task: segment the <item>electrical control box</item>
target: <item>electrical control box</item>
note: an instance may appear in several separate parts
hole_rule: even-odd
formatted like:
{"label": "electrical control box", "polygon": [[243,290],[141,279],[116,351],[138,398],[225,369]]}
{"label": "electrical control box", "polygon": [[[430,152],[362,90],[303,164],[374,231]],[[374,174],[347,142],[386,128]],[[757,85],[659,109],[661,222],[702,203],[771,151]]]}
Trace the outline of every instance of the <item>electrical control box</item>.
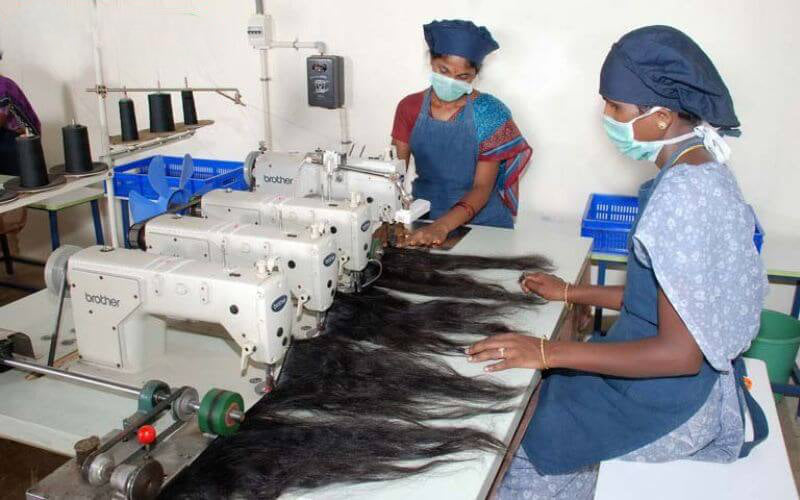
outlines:
{"label": "electrical control box", "polygon": [[271,21],[270,16],[260,14],[256,14],[249,19],[247,27],[247,33],[250,44],[255,49],[268,49],[271,38],[271,28],[270,30]]}
{"label": "electrical control box", "polygon": [[332,109],[344,107],[344,60],[342,56],[324,55],[316,55],[307,57],[307,70],[308,102],[310,106]]}

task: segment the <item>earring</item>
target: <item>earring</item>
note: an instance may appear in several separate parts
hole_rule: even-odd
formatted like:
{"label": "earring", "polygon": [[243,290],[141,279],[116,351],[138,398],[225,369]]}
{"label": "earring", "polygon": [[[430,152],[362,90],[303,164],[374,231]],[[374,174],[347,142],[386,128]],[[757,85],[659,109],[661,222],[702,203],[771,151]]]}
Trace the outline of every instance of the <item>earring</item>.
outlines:
{"label": "earring", "polygon": [[660,130],[664,130],[667,128],[667,124],[664,122],[658,122],[658,124],[657,125]]}

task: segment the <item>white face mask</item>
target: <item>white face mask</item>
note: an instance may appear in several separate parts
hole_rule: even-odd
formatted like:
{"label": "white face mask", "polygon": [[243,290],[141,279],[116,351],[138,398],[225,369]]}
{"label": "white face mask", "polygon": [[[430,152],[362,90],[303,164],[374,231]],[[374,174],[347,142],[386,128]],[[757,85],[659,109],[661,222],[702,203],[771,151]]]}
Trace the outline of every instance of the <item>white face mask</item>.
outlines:
{"label": "white face mask", "polygon": [[678,143],[695,136],[695,132],[682,135],[674,138],[656,141],[640,141],[635,138],[633,126],[635,122],[648,116],[664,108],[656,106],[645,113],[627,122],[620,122],[615,120],[604,114],[604,127],[610,139],[621,153],[635,160],[642,160],[655,161],[661,151],[665,145]]}

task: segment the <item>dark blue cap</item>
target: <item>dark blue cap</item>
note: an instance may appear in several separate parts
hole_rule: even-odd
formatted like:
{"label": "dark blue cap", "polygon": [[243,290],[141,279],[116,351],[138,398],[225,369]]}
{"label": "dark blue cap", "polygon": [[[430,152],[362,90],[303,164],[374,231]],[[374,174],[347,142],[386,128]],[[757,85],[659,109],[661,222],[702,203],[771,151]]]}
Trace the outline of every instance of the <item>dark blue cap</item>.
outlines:
{"label": "dark blue cap", "polygon": [[721,77],[707,55],[692,39],[682,32],[669,26],[650,26],[635,30],[625,35],[613,45],[602,67],[600,78],[600,94],[606,98],[626,103],[647,106],[662,106],[675,111],[693,114],[713,125],[725,129],[739,127],[740,123],[735,113],[731,96]]}
{"label": "dark blue cap", "polygon": [[486,55],[499,48],[498,44],[493,38],[487,28],[476,26],[472,21],[456,20],[444,20],[442,21],[434,21],[423,26],[425,39],[430,50],[435,53],[443,55],[455,55],[463,57],[477,65],[481,65]]}

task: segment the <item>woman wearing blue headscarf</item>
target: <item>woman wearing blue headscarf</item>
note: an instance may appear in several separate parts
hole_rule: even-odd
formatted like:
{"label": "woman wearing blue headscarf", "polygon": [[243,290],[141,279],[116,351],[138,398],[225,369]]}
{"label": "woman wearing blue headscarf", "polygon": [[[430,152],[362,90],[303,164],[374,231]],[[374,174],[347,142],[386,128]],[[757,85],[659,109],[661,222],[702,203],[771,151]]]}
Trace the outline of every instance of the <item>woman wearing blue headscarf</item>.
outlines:
{"label": "woman wearing blue headscarf", "polygon": [[757,405],[742,388],[741,356],[757,333],[767,285],[765,270],[753,242],[754,216],[726,162],[731,151],[715,129],[725,132],[740,126],[727,87],[703,50],[685,34],[667,26],[651,26],[630,32],[613,45],[600,74],[600,93],[606,102],[603,124],[610,139],[625,156],[654,163],[661,172],[639,188],[639,214],[631,233],[625,286],[572,286],[549,274],[528,275],[521,286],[548,299],[620,310],[619,318],[605,337],[596,337],[589,342],[549,341],[512,333],[479,342],[470,349],[471,361],[501,360],[487,367],[488,372],[520,366],[544,370],[538,405],[500,491],[500,498],[592,498],[599,461],[617,457],[642,461],[662,461],[680,458],[724,462],[746,455],[755,443],[744,443],[743,407],[747,406],[763,439]]}
{"label": "woman wearing blue headscarf", "polygon": [[413,197],[429,200],[432,207],[428,215],[434,222],[410,235],[404,243],[409,245],[434,246],[442,244],[449,232],[466,223],[512,228],[517,208],[518,182],[530,159],[531,149],[517,128],[507,107],[492,95],[476,91],[472,85],[486,55],[500,48],[487,29],[463,20],[433,21],[423,26],[425,39],[430,49],[431,65],[431,88],[403,98],[397,107],[392,133],[393,142],[400,158],[407,160],[413,155],[418,176],[413,183]]}

